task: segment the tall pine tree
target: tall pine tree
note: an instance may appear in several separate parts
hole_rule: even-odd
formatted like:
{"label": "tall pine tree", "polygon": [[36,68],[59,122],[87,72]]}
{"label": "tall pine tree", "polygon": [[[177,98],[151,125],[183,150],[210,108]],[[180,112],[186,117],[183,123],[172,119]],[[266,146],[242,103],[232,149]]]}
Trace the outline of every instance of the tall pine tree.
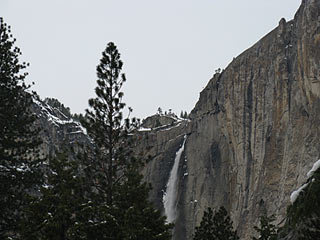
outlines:
{"label": "tall pine tree", "polygon": [[[114,43],[110,42],[104,52],[97,68],[98,85],[95,90],[97,97],[89,100],[89,105],[92,109],[86,111],[86,115],[82,122],[93,142],[93,149],[87,149],[89,150],[85,157],[84,165],[84,169],[91,184],[89,187],[90,197],[95,210],[87,213],[94,215],[90,218],[93,227],[87,227],[87,233],[90,234],[90,239],[164,239],[170,239],[170,233],[171,225],[166,224],[165,218],[160,216],[160,213],[153,208],[147,199],[149,190],[148,186],[142,182],[142,178],[139,172],[139,167],[141,167],[141,162],[134,157],[131,144],[134,138],[130,133],[135,129],[136,120],[123,119],[123,112],[125,105],[122,100],[123,94],[121,91],[121,87],[126,80],[125,75],[121,73],[123,64],[120,59],[120,55]],[[111,229],[106,226],[112,226]]]}
{"label": "tall pine tree", "polygon": [[224,207],[220,207],[218,211],[214,212],[211,208],[208,208],[204,213],[204,215],[199,226],[195,228],[195,235],[193,239],[196,240],[238,240],[237,232],[233,230],[232,222],[230,218],[227,213],[226,209]]}
{"label": "tall pine tree", "polygon": [[21,209],[25,206],[24,196],[27,191],[32,191],[39,183],[40,178],[39,163],[38,147],[40,143],[38,136],[39,131],[34,125],[35,117],[31,112],[32,98],[33,94],[26,91],[31,87],[24,82],[27,73],[23,71],[27,67],[27,63],[19,63],[19,57],[21,54],[20,48],[14,46],[16,41],[12,36],[10,28],[0,17],[0,184],[0,239],[7,239],[16,232],[17,225],[20,218]]}
{"label": "tall pine tree", "polygon": [[131,126],[128,118],[123,123],[123,110],[125,106],[122,100],[123,94],[121,87],[126,80],[125,75],[121,73],[123,63],[120,59],[120,54],[113,43],[109,43],[106,49],[102,54],[102,58],[97,68],[98,85],[95,90],[97,97],[89,100],[89,105],[92,110],[86,110],[86,117],[82,123],[87,130],[88,135],[94,140],[94,149],[93,158],[89,159],[89,163],[90,176],[93,180],[95,189],[103,198],[106,198],[108,205],[112,205],[114,192],[117,184],[123,176],[124,170],[130,163],[132,159],[128,145],[128,132]]}

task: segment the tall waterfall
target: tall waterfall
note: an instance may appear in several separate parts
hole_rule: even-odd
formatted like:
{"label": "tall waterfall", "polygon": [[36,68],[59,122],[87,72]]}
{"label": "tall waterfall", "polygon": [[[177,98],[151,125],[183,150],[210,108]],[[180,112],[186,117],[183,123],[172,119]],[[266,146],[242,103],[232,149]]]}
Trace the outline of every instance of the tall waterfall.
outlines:
{"label": "tall waterfall", "polygon": [[177,183],[178,169],[181,156],[184,150],[186,140],[186,136],[185,134],[183,143],[179,150],[176,153],[174,164],[172,169],[170,173],[170,176],[168,182],[166,186],[166,191],[163,196],[163,201],[165,212],[166,217],[167,215],[167,221],[170,223],[174,222],[174,221],[176,217],[176,210],[177,190]]}

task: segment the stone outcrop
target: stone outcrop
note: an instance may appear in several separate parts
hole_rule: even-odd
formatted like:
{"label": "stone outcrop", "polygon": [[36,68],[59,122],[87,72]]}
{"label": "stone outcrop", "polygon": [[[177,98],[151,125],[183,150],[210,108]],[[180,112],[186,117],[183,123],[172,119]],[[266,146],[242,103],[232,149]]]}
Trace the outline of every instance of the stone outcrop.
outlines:
{"label": "stone outcrop", "polygon": [[173,130],[144,132],[140,143],[148,148],[152,159],[145,169],[145,179],[153,184],[152,198],[158,207],[161,207],[162,192],[166,184],[174,156],[182,141],[183,135],[187,134],[184,156],[184,161],[180,164],[179,193],[177,205],[179,214],[176,223],[174,239],[191,239],[195,226],[199,224],[204,210],[208,207],[216,207],[223,205],[228,209],[242,239],[250,239],[253,233],[253,225],[258,222],[258,217],[263,214],[276,214],[278,223],[283,220],[289,201],[290,193],[305,181],[306,173],[320,154],[320,4],[320,0],[304,0],[293,20],[287,22],[282,18],[278,26],[253,46],[234,59],[224,71],[215,74],[201,94],[199,100],[190,115],[191,121]]}
{"label": "stone outcrop", "polygon": [[156,128],[165,126],[174,125],[178,120],[178,118],[173,114],[169,115],[161,114],[157,114],[148,117],[142,121],[142,127],[145,128],[156,129]]}
{"label": "stone outcrop", "polygon": [[[90,141],[87,135],[85,130],[78,121],[75,121],[71,115],[66,113],[65,108],[60,108],[64,106],[57,101],[59,100],[51,101],[54,99],[47,99],[43,100],[34,100],[33,111],[37,116],[36,126],[41,129],[40,135],[42,142],[40,149],[40,153],[44,156],[50,156],[58,151],[63,151],[65,146],[72,147],[76,152],[79,148],[79,144],[90,144]],[[58,103],[62,106],[58,106],[52,103]]]}

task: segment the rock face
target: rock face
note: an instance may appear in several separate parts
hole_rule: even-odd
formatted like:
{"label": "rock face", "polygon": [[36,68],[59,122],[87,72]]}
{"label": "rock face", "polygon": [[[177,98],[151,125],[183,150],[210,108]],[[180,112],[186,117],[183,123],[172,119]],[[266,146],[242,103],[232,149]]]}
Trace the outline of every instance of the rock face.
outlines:
{"label": "rock face", "polygon": [[72,118],[71,114],[66,113],[64,106],[55,99],[45,99],[44,101],[38,100],[34,100],[33,111],[38,117],[36,122],[36,126],[42,130],[40,134],[41,139],[42,143],[40,150],[42,155],[49,156],[53,154],[58,151],[62,151],[63,147],[67,145],[73,147],[76,152],[80,144],[90,144],[89,139],[85,132],[80,123],[76,121]]}
{"label": "rock face", "polygon": [[250,239],[253,233],[253,225],[258,222],[258,217],[265,213],[276,214],[278,223],[283,220],[289,201],[290,193],[306,180],[305,175],[320,154],[320,0],[304,0],[293,20],[288,22],[284,19],[280,19],[279,26],[231,62],[227,68],[220,73],[215,74],[201,94],[199,100],[191,113],[191,122],[186,121],[175,127],[164,131],[152,130],[141,133],[141,147],[145,146],[152,159],[144,170],[145,179],[153,184],[152,200],[162,209],[162,195],[172,167],[175,153],[179,148],[183,140],[183,136],[187,135],[183,160],[179,167],[179,184],[177,204],[178,213],[174,235],[175,240],[192,239],[194,228],[199,223],[206,208],[224,205],[230,212],[234,225],[242,239]]}
{"label": "rock face", "polygon": [[[188,131],[187,128],[189,121],[175,118],[175,117],[155,115],[147,118],[147,121],[143,121],[142,128],[136,133],[138,138],[136,149],[137,153],[143,153],[144,158],[151,159],[143,170],[143,174],[145,177],[145,181],[152,184],[153,189],[151,192],[150,199],[158,209],[163,209],[163,197],[172,167],[175,159],[176,153],[182,144],[184,137]],[[160,121],[165,125],[157,125]],[[158,126],[155,128],[149,128],[152,126]]]}

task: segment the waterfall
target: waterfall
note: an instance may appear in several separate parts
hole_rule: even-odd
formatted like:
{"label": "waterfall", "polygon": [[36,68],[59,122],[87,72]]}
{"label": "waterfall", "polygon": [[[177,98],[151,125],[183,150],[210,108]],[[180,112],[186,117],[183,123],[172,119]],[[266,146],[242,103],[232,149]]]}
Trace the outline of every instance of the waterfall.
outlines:
{"label": "waterfall", "polygon": [[174,222],[174,221],[176,217],[176,210],[177,190],[177,185],[178,169],[181,156],[184,150],[186,140],[186,136],[185,134],[183,143],[179,150],[176,153],[176,154],[173,167],[170,173],[170,176],[168,182],[166,186],[166,191],[163,196],[163,201],[165,212],[166,217],[167,215],[167,221],[170,223]]}

